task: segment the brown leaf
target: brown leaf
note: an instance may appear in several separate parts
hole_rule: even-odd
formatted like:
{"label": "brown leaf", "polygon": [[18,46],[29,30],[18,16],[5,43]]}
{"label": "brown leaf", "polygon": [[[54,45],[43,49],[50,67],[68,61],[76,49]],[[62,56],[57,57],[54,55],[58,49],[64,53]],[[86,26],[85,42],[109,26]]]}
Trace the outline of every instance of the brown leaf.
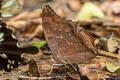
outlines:
{"label": "brown leaf", "polygon": [[37,64],[35,60],[33,59],[31,59],[29,63],[29,66],[28,75],[32,77],[40,77],[39,69]]}
{"label": "brown leaf", "polygon": [[109,77],[110,76],[106,75],[110,73],[108,72],[104,69],[105,67],[105,61],[110,59],[107,58],[102,56],[98,56],[92,60],[89,64],[85,63],[83,64],[79,64],[79,68],[80,72],[82,75],[83,76],[87,76],[89,80],[95,80],[104,79]]}

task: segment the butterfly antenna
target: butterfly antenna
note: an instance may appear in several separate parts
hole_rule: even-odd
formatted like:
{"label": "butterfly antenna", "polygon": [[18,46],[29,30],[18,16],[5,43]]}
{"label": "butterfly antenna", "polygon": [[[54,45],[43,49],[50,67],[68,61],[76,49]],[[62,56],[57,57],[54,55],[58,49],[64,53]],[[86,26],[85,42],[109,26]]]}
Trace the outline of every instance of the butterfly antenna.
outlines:
{"label": "butterfly antenna", "polygon": [[0,23],[2,20],[2,6],[3,0],[0,0]]}

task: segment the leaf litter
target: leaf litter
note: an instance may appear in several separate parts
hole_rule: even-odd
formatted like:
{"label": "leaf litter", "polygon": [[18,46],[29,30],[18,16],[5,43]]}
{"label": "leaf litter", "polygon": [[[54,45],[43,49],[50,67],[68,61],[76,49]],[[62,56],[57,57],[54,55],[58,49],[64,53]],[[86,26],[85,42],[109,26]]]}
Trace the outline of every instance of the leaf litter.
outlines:
{"label": "leaf litter", "polygon": [[[120,58],[119,55],[120,48],[119,45],[120,27],[119,20],[120,22],[119,14],[118,14],[120,10],[118,9],[116,10],[114,6],[116,3],[119,7],[119,4],[115,1],[113,1],[112,6],[108,9],[112,11],[103,10],[108,6],[103,4],[106,4],[111,5],[111,1],[106,0],[102,1],[95,1],[89,0],[92,3],[98,5],[99,9],[104,12],[104,18],[100,19],[98,18],[92,17],[88,20],[75,20],[75,18],[75,17],[79,11],[79,10],[84,4],[82,3],[87,3],[88,0],[80,0],[74,1],[75,0],[69,2],[65,0],[56,1],[50,0],[39,0],[37,1],[41,1],[42,6],[36,5],[36,7],[33,6],[32,11],[28,11],[29,7],[24,7],[24,5],[29,6],[30,4],[32,8],[32,3],[29,3],[24,0],[19,0],[23,3],[24,3],[22,12],[14,16],[4,20],[8,24],[9,28],[11,28],[21,44],[21,46],[33,43],[35,43],[34,46],[36,46],[40,47],[39,50],[40,50],[38,54],[34,55],[25,55],[25,58],[29,60],[31,62],[27,63],[29,64],[21,65],[17,68],[11,72],[7,72],[1,71],[0,74],[0,79],[3,80],[7,79],[14,80],[23,79],[21,80],[30,79],[34,79],[32,80],[39,79],[39,80],[43,79],[47,80],[52,79],[76,79],[80,80],[79,76],[80,76],[72,67],[68,65],[67,68],[59,64],[56,66],[51,67],[53,64],[57,64],[54,60],[54,59],[49,48],[46,43],[42,43],[42,41],[46,39],[45,38],[43,33],[41,16],[40,16],[42,12],[42,7],[44,4],[48,4],[52,5],[52,7],[57,13],[58,14],[63,17],[63,16],[69,19],[74,20],[76,21],[77,24],[87,30],[90,34],[96,38],[95,45],[99,48],[99,52],[103,53],[104,54],[108,54],[112,55],[112,57],[106,56],[98,56],[94,58],[93,59],[77,65],[80,73],[84,80],[88,79],[89,80],[93,80],[104,79],[108,80],[112,79],[114,80],[118,79],[119,80],[119,71],[120,67],[119,62],[116,58]],[[72,6],[76,3],[76,7]],[[49,74],[48,74],[51,70],[53,71]],[[30,0],[33,1],[34,3],[34,0]]]}

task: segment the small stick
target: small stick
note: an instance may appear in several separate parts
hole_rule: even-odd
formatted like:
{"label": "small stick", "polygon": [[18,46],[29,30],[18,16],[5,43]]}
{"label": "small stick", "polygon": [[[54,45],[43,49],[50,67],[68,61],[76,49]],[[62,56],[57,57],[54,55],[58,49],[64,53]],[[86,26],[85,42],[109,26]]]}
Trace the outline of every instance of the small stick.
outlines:
{"label": "small stick", "polygon": [[111,57],[115,58],[120,59],[120,56],[117,54],[105,51],[101,50],[98,50],[99,55],[102,55]]}
{"label": "small stick", "polygon": [[59,76],[47,77],[32,77],[22,76],[17,77],[20,79],[24,79],[37,80],[47,80],[55,78],[61,78]]}

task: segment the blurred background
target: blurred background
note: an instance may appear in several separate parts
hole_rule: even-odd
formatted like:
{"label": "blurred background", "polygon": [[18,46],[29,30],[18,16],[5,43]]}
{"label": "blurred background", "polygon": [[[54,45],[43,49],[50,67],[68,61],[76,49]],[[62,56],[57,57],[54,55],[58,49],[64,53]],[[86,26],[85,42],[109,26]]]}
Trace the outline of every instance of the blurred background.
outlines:
{"label": "blurred background", "polygon": [[[120,22],[119,24],[120,18],[119,20],[120,12],[120,1],[118,0],[19,0],[19,3],[21,6],[22,7],[21,10],[17,8],[17,10],[19,10],[17,14],[9,18],[5,18],[8,25],[10,27],[14,30],[12,31],[18,30],[16,34],[16,35],[23,34],[25,38],[24,39],[29,36],[29,40],[36,36],[38,37],[42,37],[43,35],[43,31],[41,23],[42,23],[41,18],[42,8],[43,10],[44,5],[50,5],[51,7],[58,15],[67,19],[71,19],[72,20],[80,26],[84,28],[90,32],[90,33],[96,37],[109,37],[112,33],[113,32],[119,32],[120,28]],[[114,26],[116,27],[113,27]],[[30,34],[32,35],[29,35]]]}

